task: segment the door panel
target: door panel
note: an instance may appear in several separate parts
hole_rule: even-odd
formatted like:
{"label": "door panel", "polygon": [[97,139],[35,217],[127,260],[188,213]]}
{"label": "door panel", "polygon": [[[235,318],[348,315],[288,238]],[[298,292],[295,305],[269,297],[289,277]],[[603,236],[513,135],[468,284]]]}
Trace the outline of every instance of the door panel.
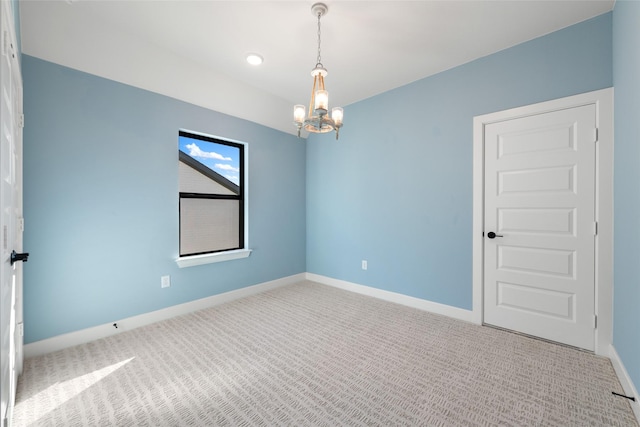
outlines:
{"label": "door panel", "polygon": [[[487,124],[484,129],[485,159],[484,322],[490,324],[594,351],[595,269],[594,264],[595,251],[594,232],[595,208],[595,133],[596,113],[595,104]],[[498,234],[494,239],[488,238],[490,230]]]}
{"label": "door panel", "polygon": [[535,313],[550,315],[563,319],[571,319],[573,316],[574,295],[569,293],[542,289],[535,287],[525,286],[521,284],[515,284],[498,282],[498,298],[496,304],[500,306],[509,307]]}
{"label": "door panel", "polygon": [[497,258],[497,269],[501,271],[511,271],[520,272],[542,276],[547,275],[566,278],[575,278],[575,251],[559,250],[545,248],[523,247],[500,245],[495,245],[498,251]]}
{"label": "door panel", "polygon": [[510,193],[521,194],[527,192],[556,192],[575,193],[574,184],[575,170],[569,166],[561,166],[563,167],[543,168],[499,172],[498,177],[499,186],[498,191],[499,195]]}
{"label": "door panel", "polygon": [[511,232],[537,234],[574,235],[575,231],[575,209],[562,208],[544,209],[510,209],[502,208],[498,210],[498,230],[501,232]]}

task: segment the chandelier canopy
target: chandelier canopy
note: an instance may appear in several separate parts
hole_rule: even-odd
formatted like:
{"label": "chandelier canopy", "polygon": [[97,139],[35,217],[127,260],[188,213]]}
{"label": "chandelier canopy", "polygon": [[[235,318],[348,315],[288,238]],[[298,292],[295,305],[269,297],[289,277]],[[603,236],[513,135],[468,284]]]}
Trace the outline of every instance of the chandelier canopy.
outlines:
{"label": "chandelier canopy", "polygon": [[324,79],[327,75],[327,71],[321,62],[321,17],[328,12],[328,7],[323,3],[315,3],[311,8],[312,13],[317,17],[318,39],[317,62],[315,68],[310,72],[313,79],[313,84],[309,106],[308,115],[306,113],[304,105],[299,104],[294,106],[294,124],[297,126],[299,138],[302,127],[309,132],[318,133],[324,133],[335,130],[337,140],[339,137],[339,130],[343,123],[343,109],[340,107],[334,107],[331,111],[331,116],[328,115],[329,108],[328,103],[328,93],[325,87]]}

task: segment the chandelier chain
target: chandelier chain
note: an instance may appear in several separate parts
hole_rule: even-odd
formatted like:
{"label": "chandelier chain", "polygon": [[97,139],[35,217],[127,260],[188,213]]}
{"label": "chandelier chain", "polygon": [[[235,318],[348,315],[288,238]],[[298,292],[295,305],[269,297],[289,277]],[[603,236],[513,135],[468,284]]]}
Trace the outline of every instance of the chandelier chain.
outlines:
{"label": "chandelier chain", "polygon": [[317,62],[316,67],[323,67],[321,61],[321,22],[320,24],[322,14],[319,11],[318,16],[318,23],[317,27],[318,27],[317,33],[318,39],[318,43]]}

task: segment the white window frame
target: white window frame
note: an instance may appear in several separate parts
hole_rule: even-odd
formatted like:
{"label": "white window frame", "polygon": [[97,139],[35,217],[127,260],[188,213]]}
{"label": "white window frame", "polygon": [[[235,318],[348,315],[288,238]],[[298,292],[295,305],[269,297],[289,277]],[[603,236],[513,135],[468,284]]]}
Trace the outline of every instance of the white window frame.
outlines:
{"label": "white window frame", "polygon": [[245,142],[185,129],[179,129],[179,131],[214,139],[229,142],[243,146],[243,155],[244,159],[243,166],[243,191],[244,197],[243,204],[244,208],[243,210],[244,232],[243,248],[204,254],[184,256],[178,256],[175,260],[179,268],[189,267],[227,261],[246,258],[250,255],[252,251],[249,247],[249,182],[248,178],[249,152],[249,144]]}

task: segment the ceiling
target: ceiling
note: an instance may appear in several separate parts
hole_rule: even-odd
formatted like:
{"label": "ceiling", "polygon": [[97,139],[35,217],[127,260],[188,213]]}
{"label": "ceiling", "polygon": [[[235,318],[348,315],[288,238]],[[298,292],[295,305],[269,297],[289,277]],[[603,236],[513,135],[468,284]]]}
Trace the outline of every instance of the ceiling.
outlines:
{"label": "ceiling", "polygon": [[[256,122],[286,132],[295,133],[292,116],[293,104],[308,104],[312,82],[310,71],[316,65],[317,45],[317,19],[311,12],[312,1],[221,1],[151,0],[124,1],[110,0],[20,0],[22,52],[26,54]],[[329,72],[326,81],[331,106],[344,106],[440,72],[610,11],[615,0],[518,1],[481,0],[467,1],[333,1],[326,1],[330,11],[322,19],[322,62]],[[251,51],[264,56],[264,63],[258,67],[249,65],[244,58]],[[348,123],[348,113],[345,109],[345,127]]]}

